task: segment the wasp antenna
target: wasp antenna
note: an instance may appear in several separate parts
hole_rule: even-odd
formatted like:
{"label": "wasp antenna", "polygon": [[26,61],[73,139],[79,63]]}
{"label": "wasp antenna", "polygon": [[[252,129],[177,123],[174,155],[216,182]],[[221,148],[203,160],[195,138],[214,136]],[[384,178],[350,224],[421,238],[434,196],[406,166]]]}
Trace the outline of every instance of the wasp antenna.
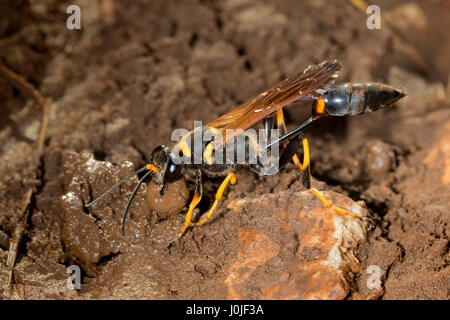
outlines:
{"label": "wasp antenna", "polygon": [[115,185],[110,189],[100,196],[91,202],[87,204],[85,204],[85,207],[89,207],[96,203],[97,202],[102,199],[113,191],[118,187],[131,178],[140,173],[146,170],[149,170],[148,165],[138,170],[126,177],[121,180]]}
{"label": "wasp antenna", "polygon": [[132,193],[129,199],[123,215],[122,222],[122,236],[126,241],[127,239],[125,236],[125,223],[127,215],[128,212],[130,207],[133,200],[136,195],[139,188],[148,176],[155,172],[153,171],[148,171],[139,181]]}

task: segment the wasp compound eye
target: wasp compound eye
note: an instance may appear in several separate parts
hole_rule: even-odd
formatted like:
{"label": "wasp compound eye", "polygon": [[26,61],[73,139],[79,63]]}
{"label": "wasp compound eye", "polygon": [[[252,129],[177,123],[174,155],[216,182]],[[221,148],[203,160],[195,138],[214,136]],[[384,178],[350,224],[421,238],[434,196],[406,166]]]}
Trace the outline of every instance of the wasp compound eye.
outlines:
{"label": "wasp compound eye", "polygon": [[153,151],[151,157],[151,163],[158,164],[163,163],[167,161],[167,147],[163,146],[157,146]]}
{"label": "wasp compound eye", "polygon": [[170,183],[175,181],[179,179],[181,174],[181,165],[173,163],[172,160],[170,160],[167,166],[164,176],[164,182],[166,183]]}

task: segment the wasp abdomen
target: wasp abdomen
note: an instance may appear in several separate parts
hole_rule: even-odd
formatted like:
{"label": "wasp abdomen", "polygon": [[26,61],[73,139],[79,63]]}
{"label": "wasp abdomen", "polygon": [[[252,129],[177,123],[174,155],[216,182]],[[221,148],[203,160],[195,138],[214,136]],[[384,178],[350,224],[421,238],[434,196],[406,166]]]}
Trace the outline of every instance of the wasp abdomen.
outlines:
{"label": "wasp abdomen", "polygon": [[351,116],[366,113],[372,112],[391,105],[407,94],[391,86],[379,83],[372,83],[345,83],[334,87],[324,94],[323,99],[324,97],[325,110],[327,114],[337,116],[343,116],[347,115]]}

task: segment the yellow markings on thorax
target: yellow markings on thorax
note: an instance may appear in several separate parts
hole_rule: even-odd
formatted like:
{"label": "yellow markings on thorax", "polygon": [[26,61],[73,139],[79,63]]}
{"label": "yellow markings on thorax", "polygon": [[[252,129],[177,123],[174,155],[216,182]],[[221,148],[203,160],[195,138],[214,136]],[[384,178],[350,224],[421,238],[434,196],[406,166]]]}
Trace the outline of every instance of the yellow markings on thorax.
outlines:
{"label": "yellow markings on thorax", "polygon": [[[203,158],[205,162],[209,165],[213,165],[213,156],[214,148],[215,146],[213,142],[209,142],[205,147],[205,149],[203,153]],[[256,153],[257,155],[259,151],[259,147],[258,143],[253,135],[242,133],[249,138],[250,145]],[[220,130],[212,128],[209,129],[215,134],[219,134]]]}
{"label": "yellow markings on thorax", "polygon": [[[213,142],[209,142],[205,147],[205,149],[203,153],[203,157],[206,162],[208,165],[212,165],[213,164],[213,160],[212,156],[214,149],[214,144]],[[214,137],[213,141],[221,138],[222,136],[222,130],[215,128],[211,128],[213,127],[207,129],[212,132],[214,136]]]}
{"label": "yellow markings on thorax", "polygon": [[186,134],[188,135],[183,136],[179,141],[177,145],[183,154],[188,157],[191,157],[191,150],[186,141],[185,140],[187,136],[190,136],[190,134]]}
{"label": "yellow markings on thorax", "polygon": [[209,142],[206,146],[203,155],[204,159],[208,165],[212,165],[213,163],[212,156],[213,150],[213,146],[212,142]]}
{"label": "yellow markings on thorax", "polygon": [[182,141],[181,146],[181,150],[184,155],[188,157],[191,157],[191,150],[185,141]]}
{"label": "yellow markings on thorax", "polygon": [[207,129],[209,130],[215,135],[221,135],[221,130],[219,129],[210,127],[210,128]]}
{"label": "yellow markings on thorax", "polygon": [[187,157],[191,157],[192,153],[191,149],[186,141],[186,139],[190,139],[195,132],[197,130],[201,130],[201,127],[197,127],[192,131],[189,132],[180,138],[177,144],[175,145],[174,150],[175,151],[181,151],[183,155]]}

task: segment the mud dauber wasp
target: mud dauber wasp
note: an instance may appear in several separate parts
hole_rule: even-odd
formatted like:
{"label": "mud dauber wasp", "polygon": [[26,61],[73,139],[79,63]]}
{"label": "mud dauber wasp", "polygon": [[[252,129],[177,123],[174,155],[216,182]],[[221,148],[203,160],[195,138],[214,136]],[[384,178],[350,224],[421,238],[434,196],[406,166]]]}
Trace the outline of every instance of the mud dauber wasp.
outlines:
{"label": "mud dauber wasp", "polygon": [[[282,168],[292,159],[302,172],[302,182],[305,187],[321,200],[324,204],[342,214],[360,218],[358,215],[332,204],[317,190],[311,186],[309,147],[308,142],[301,130],[315,121],[328,115],[335,116],[350,116],[372,112],[391,105],[407,94],[389,85],[378,83],[346,83],[331,87],[339,74],[341,66],[338,60],[312,65],[288,78],[205,126],[194,129],[172,146],[159,146],[153,150],[150,163],[120,181],[98,198],[86,205],[88,207],[100,200],[133,176],[144,173],[129,198],[122,220],[122,235],[124,236],[125,220],[131,204],[141,184],[149,178],[153,178],[157,184],[162,185],[159,195],[164,196],[169,184],[179,179],[184,174],[191,174],[195,176],[196,186],[193,198],[190,203],[183,227],[178,235],[179,240],[190,225],[200,226],[210,219],[228,184],[234,184],[238,181],[234,172],[240,167],[246,167],[260,174],[263,168],[260,163],[229,164],[219,163],[213,159],[214,152],[240,133],[263,120],[267,138],[270,130],[276,126],[280,132],[279,137],[271,140],[262,148],[266,149],[280,143],[281,149],[278,160],[278,169]],[[202,197],[202,174],[212,177],[221,176],[225,177],[216,194],[214,203],[206,215],[196,223],[191,223],[192,214]],[[312,117],[287,133],[282,108],[296,101],[314,99],[312,106]],[[193,157],[191,150],[186,141],[190,139],[196,130],[222,137],[219,141],[203,143],[201,152],[203,161],[199,164],[179,163],[174,159],[176,155],[189,158]],[[296,151],[301,142],[303,149],[303,162],[297,156]],[[235,134],[224,134],[226,130],[234,130]],[[252,148],[259,148],[255,144],[247,143]]]}

